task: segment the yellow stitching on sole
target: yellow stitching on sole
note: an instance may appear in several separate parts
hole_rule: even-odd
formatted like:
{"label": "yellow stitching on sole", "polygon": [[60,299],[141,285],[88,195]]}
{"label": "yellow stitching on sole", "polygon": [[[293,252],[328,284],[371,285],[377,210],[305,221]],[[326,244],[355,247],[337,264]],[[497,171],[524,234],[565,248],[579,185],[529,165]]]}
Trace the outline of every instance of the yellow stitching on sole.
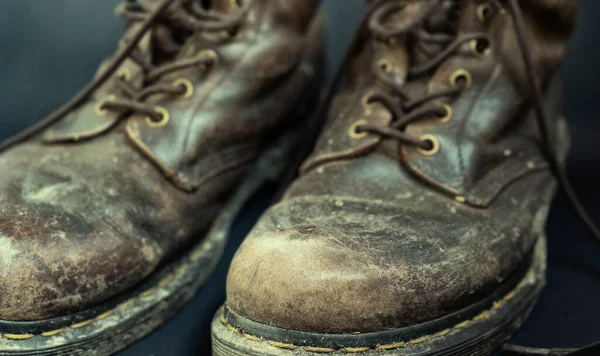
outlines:
{"label": "yellow stitching on sole", "polygon": [[500,309],[503,305],[503,302],[502,301],[498,301],[496,302],[495,302],[492,308],[492,310],[496,310]]}
{"label": "yellow stitching on sole", "polygon": [[340,350],[341,352],[348,353],[358,353],[365,352],[370,350],[370,347],[357,347],[355,348],[344,348]]}
{"label": "yellow stitching on sole", "polygon": [[66,329],[63,328],[61,329],[60,329],[44,332],[41,335],[41,336],[46,337],[48,337],[60,334],[61,333]]}
{"label": "yellow stitching on sole", "polygon": [[169,284],[172,281],[173,277],[174,276],[170,275],[164,278],[158,283],[158,287],[162,288]]}
{"label": "yellow stitching on sole", "polygon": [[297,347],[296,345],[281,343],[273,341],[269,341],[268,343],[272,346],[279,348],[293,350],[291,349],[296,349]]}
{"label": "yellow stitching on sole", "polygon": [[428,340],[428,336],[424,336],[416,339],[410,340],[409,343],[414,345],[415,344],[419,344],[423,343]]}
{"label": "yellow stitching on sole", "polygon": [[489,314],[488,311],[485,311],[483,312],[475,317],[476,318],[473,318],[474,321],[478,321],[487,320],[489,318]]}
{"label": "yellow stitching on sole", "polygon": [[125,308],[131,307],[134,304],[135,300],[133,297],[132,299],[130,299],[121,304],[120,307]]}
{"label": "yellow stitching on sole", "polygon": [[503,298],[506,301],[508,301],[512,299],[515,295],[515,292],[517,291],[513,291],[511,292]]}
{"label": "yellow stitching on sole", "polygon": [[450,332],[450,329],[447,329],[443,330],[433,335],[435,337],[442,337],[446,335]]}
{"label": "yellow stitching on sole", "polygon": [[108,317],[113,314],[113,310],[110,310],[106,312],[97,316],[96,319],[104,319]]}
{"label": "yellow stitching on sole", "polygon": [[254,336],[246,333],[241,334],[247,339],[254,341],[261,341],[263,340],[259,337]]}
{"label": "yellow stitching on sole", "polygon": [[377,350],[382,351],[390,350],[400,348],[402,347],[407,343],[403,342],[398,342],[389,344],[382,345],[378,345],[376,348]]}
{"label": "yellow stitching on sole", "polygon": [[335,349],[331,348],[313,347],[306,347],[306,351],[310,352],[319,353],[331,353],[336,351]]}
{"label": "yellow stitching on sole", "polygon": [[155,287],[156,288],[151,288],[144,292],[140,295],[141,298],[145,298],[151,296],[156,292],[157,288]]}
{"label": "yellow stitching on sole", "polygon": [[471,322],[468,320],[465,321],[460,323],[454,326],[454,328],[459,329],[461,329],[467,326]]}
{"label": "yellow stitching on sole", "polygon": [[241,334],[240,330],[239,330],[234,327],[230,325],[227,326],[227,327],[229,331],[230,331],[237,334]]}
{"label": "yellow stitching on sole", "polygon": [[189,266],[187,263],[182,265],[176,270],[176,275],[178,276],[182,274],[186,271]]}
{"label": "yellow stitching on sole", "polygon": [[30,334],[4,334],[3,336],[8,339],[15,340],[23,340],[30,339],[34,337],[34,335]]}
{"label": "yellow stitching on sole", "polygon": [[90,319],[90,320],[85,321],[71,325],[70,327],[74,329],[80,328],[88,325],[92,323],[93,320]]}

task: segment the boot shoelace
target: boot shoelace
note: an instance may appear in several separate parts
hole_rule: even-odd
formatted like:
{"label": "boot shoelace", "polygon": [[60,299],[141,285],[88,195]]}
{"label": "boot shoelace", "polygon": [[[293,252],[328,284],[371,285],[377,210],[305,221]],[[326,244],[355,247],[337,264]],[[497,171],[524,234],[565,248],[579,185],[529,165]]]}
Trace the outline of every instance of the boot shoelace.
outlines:
{"label": "boot shoelace", "polygon": [[[100,102],[96,107],[96,112],[102,115],[108,110],[135,112],[147,115],[147,123],[154,128],[166,125],[169,120],[169,114],[167,110],[161,107],[152,105],[144,102],[150,97],[158,94],[179,95],[189,98],[193,95],[193,85],[188,79],[178,79],[171,83],[159,82],[160,78],[165,75],[186,68],[198,66],[203,70],[207,70],[217,64],[219,59],[218,54],[213,50],[203,50],[196,57],[176,60],[158,67],[154,65],[136,46],[128,57],[142,68],[145,75],[144,82],[148,84],[141,90],[137,90],[127,82],[131,74],[126,71],[118,74],[117,85],[124,95],[122,98],[112,97]],[[238,9],[235,15],[224,15],[204,9],[199,1],[179,0],[166,9],[166,17],[172,22],[190,31],[221,32],[226,36],[233,36],[247,10],[248,1],[243,3],[233,0],[230,5]],[[162,49],[175,55],[182,48],[171,38],[168,27],[158,25],[156,29],[156,41]],[[142,22],[147,20],[147,11],[138,4],[126,3],[119,7],[120,14],[130,22]]]}
{"label": "boot shoelace", "polygon": [[156,42],[165,53],[175,54],[182,47],[171,38],[170,28],[182,28],[189,31],[220,32],[227,37],[233,37],[249,8],[250,0],[231,0],[231,5],[237,8],[236,14],[223,14],[205,9],[199,0],[160,0],[153,9],[147,9],[138,3],[127,2],[118,7],[118,11],[128,22],[139,23],[139,29],[123,39],[125,45],[118,51],[102,73],[64,105],[42,121],[0,144],[0,153],[17,144],[25,141],[51,126],[89,98],[98,88],[111,79],[123,62],[129,58],[142,68],[144,75],[142,88],[138,90],[127,82],[131,78],[128,71],[118,72],[116,83],[124,97],[110,96],[96,105],[96,114],[105,115],[108,110],[126,110],[130,113],[137,112],[147,115],[147,123],[154,127],[164,126],[169,120],[169,114],[166,109],[145,103],[146,98],[158,94],[166,94],[190,96],[193,92],[193,85],[187,80],[181,79],[171,83],[161,83],[157,81],[164,75],[186,68],[197,66],[207,69],[218,63],[218,55],[214,50],[206,49],[194,58],[176,60],[157,67],[153,65],[151,59],[140,50],[138,46],[143,38],[151,29],[156,28]]}
{"label": "boot shoelace", "polygon": [[[363,99],[363,103],[367,105],[377,102],[383,105],[392,115],[392,124],[387,126],[364,124],[354,126],[356,133],[368,132],[395,138],[403,143],[415,146],[424,152],[433,150],[435,145],[433,138],[422,139],[405,133],[404,129],[408,124],[423,119],[429,118],[434,115],[445,121],[452,115],[450,105],[426,105],[432,101],[440,98],[457,96],[470,87],[471,77],[465,70],[458,70],[451,75],[452,88],[436,92],[421,98],[411,99],[403,85],[396,82],[390,77],[391,68],[384,60],[376,62],[373,69],[374,76],[392,90],[392,94],[381,92],[370,93]],[[472,48],[480,54],[489,53],[487,46],[489,41],[484,34],[471,34],[454,38],[445,34],[430,35],[425,31],[416,29],[411,33],[420,39],[418,43],[424,41],[437,44],[445,48],[429,61],[409,69],[409,78],[419,77],[437,67],[456,51],[465,41],[473,41]],[[427,17],[438,8],[439,2],[433,1],[425,5],[405,24],[388,28],[383,23],[384,19],[390,15],[400,10],[403,5],[395,3],[386,3],[375,9],[368,22],[368,28],[375,36],[383,42],[393,42],[396,37],[411,31],[413,27],[419,24],[418,20]]]}
{"label": "boot shoelace", "polygon": [[[453,97],[459,95],[470,86],[471,78],[467,71],[456,71],[451,76],[452,88],[434,93],[421,98],[411,100],[403,88],[391,79],[389,75],[390,68],[384,63],[377,62],[373,69],[376,77],[392,90],[392,94],[382,93],[369,93],[363,100],[363,104],[377,102],[383,105],[393,116],[392,122],[389,126],[371,125],[364,122],[353,127],[355,135],[368,132],[398,139],[402,143],[416,146],[423,154],[436,149],[433,137],[414,137],[404,132],[404,128],[410,123],[432,115],[438,116],[442,121],[453,113],[448,105],[426,105],[435,99]],[[310,125],[309,129],[315,133],[298,154],[296,162],[301,162],[314,146],[319,133],[325,125],[328,109],[328,104],[334,97],[355,54],[360,50],[363,34],[367,29],[377,37],[390,39],[413,30],[421,21],[438,8],[442,0],[431,0],[412,16],[403,23],[395,24],[393,28],[388,28],[382,24],[382,19],[403,7],[400,2],[393,3],[389,0],[373,0],[359,22],[359,28],[355,33],[327,92],[316,118]],[[562,167],[550,140],[550,132],[548,116],[544,107],[541,86],[534,74],[535,70],[527,39],[523,16],[516,0],[504,0],[507,4],[507,10],[512,14],[515,31],[527,75],[527,79],[532,95],[532,104],[535,111],[541,138],[541,147],[552,172],[567,196],[575,212],[596,239],[600,241],[600,231],[597,227],[580,202]],[[481,55],[486,55],[490,42],[485,34],[473,34],[457,36],[443,35],[430,35],[415,29],[412,33],[420,39],[441,44],[447,44],[445,48],[429,61],[409,70],[409,78],[422,75],[437,67],[464,43],[469,40],[471,49]],[[505,345],[504,350],[511,355],[573,355],[593,349],[600,348],[599,344],[585,349],[541,349],[512,345]],[[500,0],[488,0],[489,6],[503,7]],[[488,10],[477,14],[484,17],[490,15]],[[291,176],[285,179],[292,180]]]}

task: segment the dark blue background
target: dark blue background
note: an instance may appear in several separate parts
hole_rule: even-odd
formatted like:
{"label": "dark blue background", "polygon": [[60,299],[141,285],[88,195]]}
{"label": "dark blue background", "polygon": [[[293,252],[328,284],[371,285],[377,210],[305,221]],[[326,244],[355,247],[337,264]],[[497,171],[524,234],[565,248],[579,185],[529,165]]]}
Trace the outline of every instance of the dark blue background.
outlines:
{"label": "dark blue background", "polygon": [[[115,0],[0,0],[0,120],[0,140],[10,136],[35,122],[71,97],[82,85],[91,79],[100,61],[112,53],[122,32],[122,21],[114,15]],[[569,208],[563,196],[559,195],[552,209],[548,225],[550,244],[550,265],[548,285],[531,317],[513,341],[533,346],[567,347],[584,345],[600,338],[600,245],[590,239]],[[600,96],[600,27],[595,24],[600,15],[600,0],[581,0],[582,8],[578,30],[571,44],[563,71],[565,87],[565,111],[572,132],[573,148],[568,167],[569,174],[585,204],[600,222]],[[209,328],[213,313],[223,302],[227,267],[236,248],[269,201],[270,187],[266,187],[239,219],[234,229],[224,258],[213,276],[192,301],[167,324],[145,339],[125,351],[121,355],[208,355],[210,348]],[[338,62],[364,6],[364,0],[327,0],[325,4],[328,19],[331,69]]]}

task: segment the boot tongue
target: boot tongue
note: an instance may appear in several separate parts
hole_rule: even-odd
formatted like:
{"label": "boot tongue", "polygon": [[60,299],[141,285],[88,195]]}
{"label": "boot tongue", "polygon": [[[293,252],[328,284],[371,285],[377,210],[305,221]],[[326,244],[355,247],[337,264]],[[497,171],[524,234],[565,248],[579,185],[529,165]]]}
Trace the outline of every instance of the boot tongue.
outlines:
{"label": "boot tongue", "polygon": [[431,14],[425,21],[424,25],[425,29],[432,33],[445,33],[451,35],[455,34],[456,30],[457,19],[459,17],[461,5],[459,0],[444,0],[440,5],[440,9]]}
{"label": "boot tongue", "polygon": [[[451,38],[457,35],[459,13],[461,7],[460,0],[445,0],[440,3],[439,10],[434,11],[423,23],[421,30],[425,33],[432,36],[448,36]],[[417,66],[427,62],[444,50],[448,43],[431,41],[425,40],[414,34],[411,41],[409,51],[411,54],[411,61],[412,65]]]}

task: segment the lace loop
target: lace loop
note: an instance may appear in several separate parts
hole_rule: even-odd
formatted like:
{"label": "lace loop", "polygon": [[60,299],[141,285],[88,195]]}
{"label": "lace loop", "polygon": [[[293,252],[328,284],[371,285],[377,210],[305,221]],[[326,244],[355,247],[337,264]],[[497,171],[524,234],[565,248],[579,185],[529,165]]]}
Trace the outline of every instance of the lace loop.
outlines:
{"label": "lace loop", "polygon": [[[405,35],[410,35],[417,39],[417,47],[434,57],[425,62],[411,67],[408,71],[408,80],[425,75],[436,69],[446,60],[464,45],[474,41],[490,42],[488,37],[482,33],[475,33],[460,35],[456,37],[446,33],[430,33],[421,26],[424,20],[432,14],[440,4],[440,1],[433,1],[421,4],[411,15],[389,25],[385,21],[395,14],[404,10],[407,5],[382,1],[374,2],[368,22],[368,29],[377,40],[388,42],[392,38]],[[393,116],[392,124],[387,127],[382,127],[371,125],[362,125],[360,129],[385,136],[395,138],[403,143],[422,149],[429,149],[431,144],[409,135],[403,132],[406,126],[413,122],[433,116],[443,118],[448,116],[448,110],[438,105],[426,105],[432,101],[445,98],[452,98],[469,88],[471,84],[471,77],[469,73],[463,70],[456,71],[449,79],[450,88],[441,90],[419,98],[412,98],[403,90],[404,83],[400,83],[391,74],[393,70],[390,66],[389,61],[384,63],[382,59],[375,63],[373,71],[378,81],[384,84],[391,94],[379,93],[370,96],[369,102],[380,102]],[[432,53],[425,44],[444,48],[440,51]]]}
{"label": "lace loop", "polygon": [[[104,107],[109,110],[123,110],[145,114],[149,118],[148,123],[155,127],[162,127],[168,122],[156,107],[151,104],[143,103],[152,96],[161,94],[185,96],[189,98],[193,92],[193,86],[187,82],[176,85],[169,83],[161,83],[159,79],[166,75],[180,70],[196,66],[205,71],[217,64],[219,60],[218,54],[213,50],[204,50],[193,58],[178,59],[156,68],[138,48],[132,52],[131,59],[142,67],[145,76],[144,81],[145,87],[139,90],[121,81],[117,84],[125,97],[118,100],[111,100],[104,103]],[[209,32],[224,31],[232,31],[237,29],[249,8],[249,1],[244,1],[234,14],[222,14],[204,9],[198,1],[182,0],[176,0],[165,10],[164,19],[173,27],[182,27],[186,30],[194,32],[201,31]],[[172,38],[169,27],[163,24],[158,24],[155,33],[156,41],[159,47],[167,53],[175,53],[180,50],[180,46]],[[148,10],[141,5],[133,5],[129,4],[118,8],[121,15],[130,22],[142,21],[144,17],[143,13]],[[160,121],[161,125],[150,124]]]}

